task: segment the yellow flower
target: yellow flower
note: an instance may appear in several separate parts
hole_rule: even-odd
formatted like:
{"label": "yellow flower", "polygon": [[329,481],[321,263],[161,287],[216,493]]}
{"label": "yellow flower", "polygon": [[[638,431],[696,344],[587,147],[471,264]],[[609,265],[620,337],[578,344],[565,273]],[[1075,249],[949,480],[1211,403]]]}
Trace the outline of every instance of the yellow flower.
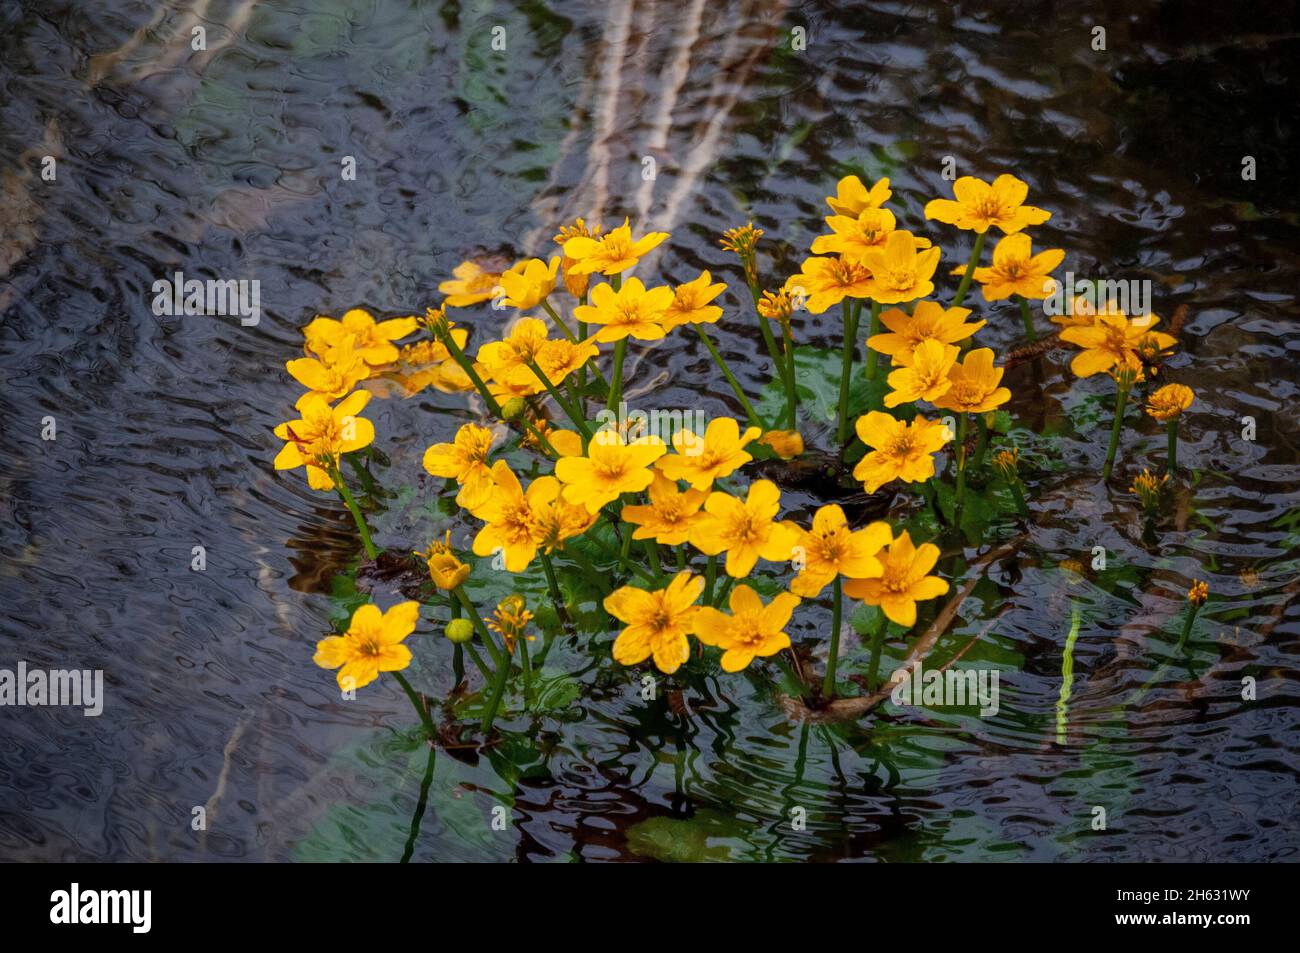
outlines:
{"label": "yellow flower", "polygon": [[566,240],[563,247],[564,254],[575,262],[570,270],[578,275],[600,272],[606,275],[620,274],[637,264],[640,258],[669,237],[668,233],[658,232],[649,233],[637,240],[633,240],[628,221],[626,217],[623,224],[598,239],[579,235]]}
{"label": "yellow flower", "polygon": [[1146,511],[1153,513],[1158,509],[1165,488],[1168,482],[1168,475],[1165,474],[1158,478],[1145,468],[1135,479],[1129,490],[1138,497]]}
{"label": "yellow flower", "polygon": [[963,362],[953,365],[948,373],[951,386],[946,393],[933,402],[936,407],[958,412],[981,413],[993,410],[1010,399],[1010,390],[999,385],[1005,369],[993,367],[994,353],[990,348],[980,348],[968,352]]}
{"label": "yellow flower", "polygon": [[705,503],[705,510],[690,531],[689,541],[707,556],[727,551],[726,572],[737,579],[750,575],[759,557],[772,562],[789,561],[796,533],[791,527],[774,521],[779,510],[780,492],[774,483],[760,479],[752,484],[744,501],[720,491],[712,492]]}
{"label": "yellow flower", "polygon": [[934,247],[918,252],[916,240],[910,231],[901,230],[890,233],[883,248],[868,249],[863,256],[863,261],[872,274],[867,295],[881,304],[900,303],[927,296],[935,289],[931,280],[940,259],[940,248]]}
{"label": "yellow flower", "polygon": [[1036,255],[1031,255],[1031,239],[1026,233],[1016,233],[999,240],[993,252],[993,263],[991,267],[977,267],[973,274],[974,280],[980,283],[983,297],[987,301],[1003,300],[1014,293],[1025,299],[1045,299],[1055,291],[1055,280],[1050,277],[1050,272],[1060,265],[1064,257],[1064,251],[1060,249],[1047,249]]}
{"label": "yellow flower", "polygon": [[836,258],[808,257],[802,264],[801,272],[788,278],[783,288],[787,294],[804,297],[804,305],[811,314],[821,314],[834,305],[839,304],[845,297],[864,298],[868,296],[871,285],[871,275],[865,266],[859,262]]}
{"label": "yellow flower", "polygon": [[1188,602],[1193,606],[1198,608],[1207,601],[1209,593],[1208,585],[1204,581],[1194,580],[1187,594]]}
{"label": "yellow flower", "polygon": [[1115,364],[1138,363],[1137,348],[1144,337],[1150,333],[1161,347],[1172,347],[1176,342],[1172,336],[1150,330],[1159,320],[1154,314],[1131,320],[1121,314],[1104,314],[1098,316],[1094,325],[1087,327],[1067,327],[1060,332],[1060,339],[1085,349],[1071,360],[1071,369],[1079,378],[1110,370]]}
{"label": "yellow flower", "polygon": [[758,442],[769,447],[783,460],[793,459],[803,454],[805,448],[803,438],[798,431],[774,431],[765,432]]}
{"label": "yellow flower", "polygon": [[398,357],[398,349],[392,342],[413,332],[419,324],[415,317],[403,317],[377,323],[369,313],[361,309],[353,309],[346,312],[341,320],[319,315],[303,329],[308,349],[313,353],[329,361],[337,348],[345,342],[369,365],[382,365],[394,362]]}
{"label": "yellow flower", "polygon": [[665,313],[674,300],[673,291],[665,285],[647,290],[638,278],[632,277],[627,280],[617,292],[608,284],[601,284],[590,290],[591,305],[579,306],[574,309],[574,316],[577,320],[600,326],[594,340],[604,343],[614,342],[629,336],[642,340],[656,340],[664,337],[665,333],[662,323]]}
{"label": "yellow flower", "polygon": [[993,463],[994,468],[1006,483],[1014,483],[1018,478],[1019,455],[1017,447],[998,451],[994,456]]}
{"label": "yellow flower", "polygon": [[688,635],[692,632],[699,608],[694,604],[704,589],[704,580],[685,571],[676,575],[666,588],[650,592],[631,586],[623,586],[605,598],[603,604],[607,612],[626,625],[615,641],[612,653],[615,660],[624,665],[637,664],[652,656],[658,669],[666,674],[674,673],[689,657]]}
{"label": "yellow flower", "polygon": [[1124,315],[1112,301],[1105,301],[1100,309],[1096,307],[1087,295],[1077,295],[1065,314],[1053,316],[1049,320],[1064,327],[1077,326],[1090,326],[1094,324],[1099,314]]}
{"label": "yellow flower", "polygon": [[[587,291],[590,275],[577,273],[573,270],[578,261],[565,255],[561,264],[561,271],[566,289],[576,298],[581,298]],[[575,237],[598,238],[604,229],[598,225],[588,227],[583,218],[577,218],[573,225],[562,226],[552,240],[561,247],[570,239]]]}
{"label": "yellow flower", "polygon": [[430,446],[423,456],[423,468],[433,476],[456,480],[460,487],[456,500],[457,504],[472,512],[486,500],[494,485],[492,471],[488,461],[494,439],[493,431],[473,423],[466,423],[459,428],[452,443],[441,443]]}
{"label": "yellow flower", "polygon": [[584,506],[570,504],[558,495],[555,499],[537,509],[537,526],[535,534],[541,548],[548,553],[563,548],[564,541],[584,534],[599,519],[599,514],[590,514]]}
{"label": "yellow flower", "polygon": [[501,286],[501,279],[505,269],[499,271],[486,269],[476,262],[466,260],[453,269],[454,278],[441,282],[437,289],[448,296],[444,303],[444,307],[464,307],[491,299],[496,289]]}
{"label": "yellow flower", "polygon": [[[1150,332],[1141,337],[1138,341],[1136,349],[1137,356],[1151,376],[1158,374],[1160,365],[1166,356],[1166,349],[1173,346],[1176,342],[1171,336],[1154,332]],[[1144,318],[1136,319],[1140,323]]]}
{"label": "yellow flower", "polygon": [[983,234],[994,224],[1007,234],[1012,234],[1028,226],[1040,224],[1050,219],[1051,212],[1023,204],[1028,192],[1028,184],[1009,174],[1004,174],[997,177],[991,185],[975,177],[966,176],[958,178],[954,183],[953,190],[956,201],[943,199],[932,200],[925,206],[925,217]]}
{"label": "yellow flower", "polygon": [[880,315],[881,322],[889,331],[873,335],[865,341],[871,349],[892,357],[894,364],[911,364],[914,350],[924,340],[933,340],[945,345],[952,344],[970,337],[987,323],[983,319],[969,325],[963,322],[970,313],[969,309],[958,307],[945,309],[937,302],[924,300],[916,303],[913,314],[909,315],[900,308],[891,308]]}
{"label": "yellow flower", "polygon": [[888,548],[882,561],[883,571],[880,577],[847,581],[844,585],[845,594],[871,605],[878,605],[890,620],[903,627],[911,627],[916,622],[916,602],[939,597],[949,590],[948,582],[936,576],[928,575],[937,562],[940,552],[937,546],[926,542],[915,548],[907,531],[903,531]]}
{"label": "yellow flower", "polygon": [[711,284],[710,271],[704,270],[697,279],[676,287],[673,300],[664,312],[661,321],[664,331],[669,331],[683,324],[716,323],[723,313],[722,307],[709,304],[727,288],[726,283]]}
{"label": "yellow flower", "polygon": [[559,485],[554,477],[546,476],[533,480],[526,492],[505,461],[499,459],[492,467],[493,486],[485,501],[470,512],[485,523],[473,540],[473,552],[480,557],[502,552],[505,568],[511,572],[521,572],[532,562],[538,548],[541,513],[559,495]]}
{"label": "yellow flower", "polygon": [[888,375],[887,382],[893,390],[884,397],[884,405],[891,408],[901,404],[921,400],[936,402],[953,386],[948,374],[960,352],[956,346],[944,344],[929,338],[917,345],[913,352],[911,363],[898,367]]}
{"label": "yellow flower", "polygon": [[929,421],[919,415],[909,424],[882,412],[873,411],[857,420],[855,429],[862,442],[872,449],[855,467],[853,477],[863,481],[867,493],[874,493],[881,486],[895,479],[901,479],[905,482],[919,482],[934,477],[935,468],[932,455],[953,438],[951,432],[942,423]]}
{"label": "yellow flower", "polygon": [[[847,259],[860,262],[868,251],[884,247],[891,233],[896,230],[896,218],[890,210],[881,208],[866,208],[856,218],[842,215],[825,217],[825,221],[832,231],[831,235],[816,236],[811,246],[812,253],[841,255]],[[915,237],[916,248],[921,249],[931,247],[930,239]]]}
{"label": "yellow flower", "polygon": [[450,543],[451,531],[447,529],[444,541],[434,540],[430,542],[428,550],[424,552],[417,551],[416,555],[425,559],[431,578],[437,588],[447,591],[455,590],[470,577],[471,567],[458,558]]}
{"label": "yellow flower", "polygon": [[373,441],[375,433],[373,425],[368,419],[357,416],[371,399],[368,391],[356,391],[333,408],[320,394],[306,394],[296,405],[302,418],[277,425],[274,431],[276,436],[287,442],[274,460],[276,470],[293,469],[305,465],[310,488],[321,491],[332,491],[335,483],[327,470],[338,467],[341,454],[363,448]]}
{"label": "yellow flower", "polygon": [[728,229],[723,233],[723,238],[718,241],[724,250],[730,251],[744,258],[753,255],[758,240],[764,233],[763,229],[755,228],[750,220],[745,226]]}
{"label": "yellow flower", "polygon": [[1191,405],[1194,399],[1194,393],[1191,388],[1178,384],[1168,384],[1158,389],[1150,395],[1146,409],[1147,414],[1160,421],[1168,421],[1176,418]]}
{"label": "yellow flower", "polygon": [[359,354],[353,351],[350,342],[345,340],[331,350],[331,360],[324,361],[313,358],[300,358],[286,362],[286,370],[300,383],[310,391],[319,394],[328,401],[333,401],[350,392],[357,384],[369,376],[368,366]]}
{"label": "yellow flower", "polygon": [[830,503],[816,510],[810,531],[799,528],[795,545],[797,554],[802,557],[803,567],[790,584],[790,591],[796,595],[810,598],[815,597],[838,576],[855,579],[877,576],[884,570],[875,555],[892,540],[892,533],[887,523],[879,520],[860,530],[851,531],[841,507]]}
{"label": "yellow flower", "polygon": [[374,604],[366,604],[356,610],[345,635],[327,637],[318,643],[313,660],[321,668],[338,669],[337,682],[344,691],[361,688],[376,680],[380,672],[401,671],[409,666],[412,654],[402,641],[414,630],[418,620],[419,602],[408,601],[397,604],[383,614]]}
{"label": "yellow flower", "polygon": [[508,306],[522,310],[534,308],[552,292],[556,284],[557,274],[561,260],[559,256],[553,256],[548,264],[539,259],[534,258],[520,264],[516,268],[501,275],[499,283],[505,293],[504,303]]}
{"label": "yellow flower", "polygon": [[499,603],[494,613],[486,621],[488,628],[499,633],[502,637],[508,655],[513,655],[517,641],[524,636],[527,627],[534,616],[526,607],[526,602],[521,595],[513,594],[508,596]]}
{"label": "yellow flower", "polygon": [[793,311],[793,303],[788,292],[783,289],[776,292],[765,291],[756,305],[758,313],[771,320],[777,321],[783,325],[789,325]]}
{"label": "yellow flower", "polygon": [[513,323],[503,340],[486,342],[479,348],[476,360],[493,380],[504,387],[524,388],[525,393],[519,396],[529,396],[544,389],[529,366],[529,362],[535,360],[548,341],[548,329],[544,322],[535,318],[524,317]]}
{"label": "yellow flower", "polygon": [[755,657],[767,657],[789,647],[791,643],[784,629],[801,600],[790,593],[779,593],[766,607],[756,592],[746,584],[739,584],[731,593],[729,603],[731,611],[729,615],[711,607],[700,607],[695,620],[695,634],[700,642],[723,649],[721,664],[724,671],[735,672],[745,669]]}
{"label": "yellow flower", "polygon": [[[402,347],[399,356],[400,370],[393,375],[409,395],[414,395],[429,385],[444,393],[462,392],[474,389],[474,385],[464,370],[452,357],[447,347],[440,340],[424,340]],[[468,339],[468,330],[454,326],[453,322],[447,322],[450,335],[457,347],[463,350]]]}
{"label": "yellow flower", "polygon": [[671,480],[685,480],[696,490],[708,490],[715,480],[724,478],[754,458],[743,448],[762,434],[759,427],[749,427],[742,434],[735,418],[721,417],[710,421],[702,437],[690,430],[679,430],[672,435],[672,442],[675,453],[660,458],[655,466]]}
{"label": "yellow flower", "polygon": [[837,195],[826,200],[832,211],[839,215],[856,217],[867,208],[877,208],[884,204],[892,195],[889,178],[880,178],[869,191],[855,174],[840,179],[837,185]]}
{"label": "yellow flower", "polygon": [[[555,428],[545,419],[534,419],[534,426],[550,443],[560,456],[582,456],[584,452],[583,444],[581,435],[571,430]],[[535,440],[531,432],[522,437],[521,444],[541,450],[541,445]]]}
{"label": "yellow flower", "polygon": [[598,354],[598,349],[594,343],[594,337],[575,343],[565,340],[555,340],[544,342],[534,359],[552,385],[558,386],[570,375],[585,365],[590,359]]}
{"label": "yellow flower", "polygon": [[556,462],[555,475],[564,486],[564,499],[572,504],[584,506],[594,515],[606,504],[618,498],[622,493],[643,491],[649,487],[655,477],[649,466],[667,451],[665,445],[659,439],[643,438],[628,443],[621,434],[611,430],[601,430],[589,443],[586,456],[562,458]]}
{"label": "yellow flower", "polygon": [[649,488],[649,505],[629,505],[622,508],[621,517],[623,521],[637,527],[633,533],[634,540],[653,539],[662,544],[675,545],[685,543],[707,495],[704,490],[690,489],[680,493],[675,482],[657,472]]}

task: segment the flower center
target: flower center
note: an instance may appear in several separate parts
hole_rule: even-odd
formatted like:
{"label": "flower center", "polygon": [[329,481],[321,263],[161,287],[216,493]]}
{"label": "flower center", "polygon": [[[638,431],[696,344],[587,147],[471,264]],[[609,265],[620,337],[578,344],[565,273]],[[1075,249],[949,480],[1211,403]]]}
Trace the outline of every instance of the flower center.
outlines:
{"label": "flower center", "polygon": [[882,275],[877,275],[877,281],[889,290],[904,292],[910,289],[915,282],[915,273],[910,269],[895,269],[889,269]]}
{"label": "flower center", "polygon": [[894,567],[887,566],[881,578],[881,584],[888,592],[897,594],[907,591],[909,587],[906,573]]}
{"label": "flower center", "polygon": [[914,449],[912,436],[909,434],[901,434],[892,441],[888,446],[886,450],[887,454],[897,457],[904,457],[909,455]]}

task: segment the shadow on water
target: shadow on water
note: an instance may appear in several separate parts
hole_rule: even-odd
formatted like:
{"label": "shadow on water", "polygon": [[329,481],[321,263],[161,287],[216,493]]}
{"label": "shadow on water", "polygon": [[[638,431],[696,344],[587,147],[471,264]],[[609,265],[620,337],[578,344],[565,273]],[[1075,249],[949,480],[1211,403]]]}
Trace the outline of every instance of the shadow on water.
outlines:
{"label": "shadow on water", "polygon": [[[205,2],[144,14],[139,4],[16,3],[0,13],[0,303],[5,443],[0,449],[0,594],[6,607],[0,665],[103,668],[109,698],[99,719],[60,709],[8,709],[0,739],[0,855],[6,859],[974,859],[1259,860],[1295,857],[1300,476],[1297,425],[1296,37],[1212,3],[780,3],[518,3],[481,11],[452,3]],[[1162,460],[1163,432],[1134,416],[1113,483],[1097,483],[1110,398],[1102,381],[1074,381],[1059,351],[1008,375],[1033,520],[997,515],[983,540],[948,539],[945,560],[970,565],[990,544],[1028,533],[1015,555],[989,567],[935,646],[935,658],[999,670],[1003,699],[997,715],[886,704],[854,724],[790,720],[766,669],[729,677],[702,665],[646,695],[640,675],[608,660],[609,634],[581,624],[554,642],[535,713],[510,711],[492,745],[425,744],[399,686],[386,679],[346,704],[310,658],[316,641],[358,598],[347,573],[359,555],[344,509],[270,466],[295,391],[282,370],[310,316],[358,306],[401,315],[434,303],[436,283],[476,249],[513,257],[542,251],[564,218],[633,216],[674,236],[646,273],[678,281],[707,268],[737,289],[743,280],[716,235],[750,218],[764,230],[765,273],[784,278],[822,227],[823,197],[845,173],[891,177],[899,219],[945,246],[941,271],[970,254],[964,236],[921,224],[947,155],[970,175],[1015,170],[1054,217],[1034,235],[1078,274],[1151,280],[1159,315],[1187,306],[1181,346],[1165,373],[1198,391],[1182,432],[1187,484],[1152,535],[1125,489],[1138,469]],[[473,415],[462,398],[430,395],[373,403],[386,487],[413,486],[374,516],[379,544],[410,550],[446,524],[463,539],[418,467],[422,449]],[[729,395],[698,392],[709,357],[684,335],[629,354],[630,398],[736,414]],[[153,315],[151,284],[173,273],[261,281],[261,322]],[[449,647],[427,612],[410,677],[436,700],[453,690]],[[720,345],[752,394],[767,374],[755,329],[724,318]],[[1018,314],[1004,303],[982,307],[984,343],[1002,352],[1020,343]],[[1184,654],[1176,651],[1184,593],[1194,577],[1214,591]],[[786,500],[801,519],[831,492],[814,474],[786,473]],[[823,654],[829,608],[799,613],[791,637]],[[798,331],[815,348],[833,344],[836,322],[811,317]],[[871,506],[906,517],[915,501],[902,494]],[[855,636],[844,677],[865,674]],[[490,51],[496,25],[507,29],[509,56]],[[189,570],[193,546],[206,547],[207,571]],[[204,24],[208,50],[191,51],[187,37]],[[364,581],[387,599],[400,578]],[[1107,831],[1091,830],[1094,805],[1107,807]],[[807,29],[808,50],[791,50],[792,27]],[[1241,702],[1242,678],[1257,680],[1258,700]],[[1089,46],[1096,24],[1107,26],[1107,50]],[[56,418],[57,440],[39,439],[45,416]],[[208,830],[191,829],[196,806],[207,809]],[[888,644],[886,670],[907,646]]]}

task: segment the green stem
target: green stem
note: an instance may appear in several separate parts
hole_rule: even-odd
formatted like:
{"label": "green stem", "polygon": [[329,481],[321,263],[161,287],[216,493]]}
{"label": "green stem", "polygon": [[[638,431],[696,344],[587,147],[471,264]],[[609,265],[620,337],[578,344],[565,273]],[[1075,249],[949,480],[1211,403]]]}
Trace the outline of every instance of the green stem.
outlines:
{"label": "green stem", "polygon": [[839,649],[842,612],[842,585],[841,578],[838,574],[834,580],[832,602],[832,630],[826,669],[822,687],[822,696],[827,699],[832,698],[835,692],[836,677]]}
{"label": "green stem", "polygon": [[797,414],[798,400],[795,379],[796,374],[794,357],[795,349],[789,322],[781,322],[785,353],[784,354],[786,364],[785,368],[787,383],[787,412],[788,428],[792,430],[797,429]]}
{"label": "green stem", "polygon": [[1032,319],[1029,302],[1026,298],[1017,296],[1019,300],[1020,312],[1027,336],[1030,343],[1036,342],[1037,338]]}
{"label": "green stem", "polygon": [[584,440],[584,446],[591,440],[592,435],[587,423],[583,418],[566,400],[535,361],[529,360],[528,365],[535,375],[543,384],[548,393],[552,397],[578,429]]}
{"label": "green stem", "polygon": [[964,299],[973,278],[973,274],[980,259],[987,235],[987,232],[978,234],[975,243],[966,271],[962,278],[951,306],[956,307],[960,306]]}
{"label": "green stem", "polygon": [[973,456],[972,468],[977,471],[982,467],[988,441],[988,427],[983,414],[976,414],[975,418],[978,429],[978,437]]}
{"label": "green stem", "polygon": [[346,484],[336,464],[330,471],[335,487],[346,506],[351,513],[357,526],[364,549],[369,559],[374,560],[377,555],[377,551],[371,539],[370,534],[362,513]]}
{"label": "green stem", "polygon": [[1177,468],[1178,417],[1174,417],[1167,422],[1168,442],[1168,459],[1167,472],[1171,478],[1175,473]]}
{"label": "green stem", "polygon": [[1026,504],[1019,479],[1009,481],[1008,485],[1016,503],[1018,512],[1021,516],[1026,518],[1030,515]]}
{"label": "green stem", "polygon": [[648,560],[653,573],[657,580],[661,580],[663,576],[663,570],[658,547],[658,543],[653,539],[645,539],[643,541]]}
{"label": "green stem", "polygon": [[554,309],[544,297],[540,303],[556,325],[570,342],[574,343],[578,343],[578,339],[566,323],[562,320]]}
{"label": "green stem", "polygon": [[560,459],[560,454],[550,442],[532,423],[528,418],[526,414],[521,414],[519,419],[523,424],[525,428],[537,443],[554,459]]}
{"label": "green stem", "polygon": [[735,578],[729,575],[727,575],[723,583],[719,588],[713,602],[714,607],[726,605],[726,601],[731,589],[735,582]]}
{"label": "green stem", "polygon": [[778,348],[767,317],[757,311],[757,306],[754,311],[758,315],[760,328],[766,347],[773,362],[779,379],[784,388],[787,384],[788,376],[787,369]]}
{"label": "green stem", "polygon": [[436,335],[448,350],[452,357],[467,375],[484,400],[490,412],[499,419],[503,418],[501,407],[464,353],[456,343],[450,331]]}
{"label": "green stem", "polygon": [[1177,647],[1177,651],[1181,652],[1184,648],[1191,632],[1192,628],[1200,607],[1194,604],[1189,602],[1188,609],[1179,641]]}
{"label": "green stem", "polygon": [[500,665],[502,655],[480,615],[461,585],[452,590],[465,610],[476,631],[484,643],[495,665]]}
{"label": "green stem", "polygon": [[619,405],[622,395],[622,378],[627,346],[627,337],[618,340],[615,345],[613,373],[607,399],[607,408],[617,417],[619,413]]}
{"label": "green stem", "polygon": [[770,429],[765,420],[758,415],[745,394],[743,389],[701,323],[692,325],[731,387],[737,398],[745,410],[748,419],[751,423],[759,426],[766,430]]}
{"label": "green stem", "polygon": [[532,669],[528,647],[528,637],[522,633],[518,636],[521,664],[523,672],[524,688],[524,698],[525,708],[532,705]]}
{"label": "green stem", "polygon": [[392,673],[403,689],[416,710],[431,740],[435,740],[437,736],[433,723],[427,709],[404,676],[399,670]]}
{"label": "green stem", "polygon": [[490,681],[491,677],[491,670],[475,648],[472,643],[465,643],[463,647],[483,676],[485,681]]}
{"label": "green stem", "polygon": [[715,586],[718,564],[717,554],[708,557],[706,568],[706,580],[705,589],[703,595],[703,602],[706,604],[712,604],[712,594]]}
{"label": "green stem", "polygon": [[568,624],[568,615],[553,564],[549,554],[539,550],[539,557],[544,569],[551,597],[555,604],[557,615],[563,623]]}
{"label": "green stem", "polygon": [[[881,307],[880,303],[873,300],[871,304],[870,321],[868,339],[879,334],[881,326],[880,319]],[[879,352],[867,346],[866,369],[866,375],[872,382],[876,381],[879,356]]]}
{"label": "green stem", "polygon": [[1117,388],[1116,407],[1108,450],[1103,470],[1103,481],[1109,481],[1120,438],[1123,422],[1123,417],[1127,399],[1128,389],[1122,386]]}
{"label": "green stem", "polygon": [[848,417],[849,397],[852,368],[855,350],[855,344],[852,325],[851,306],[849,299],[845,297],[842,301],[842,319],[843,327],[842,360],[838,408],[837,441],[840,448],[844,447],[848,439]]}
{"label": "green stem", "polygon": [[498,668],[493,686],[488,708],[483,717],[481,724],[482,731],[486,734],[490,732],[502,699],[511,667],[512,657],[507,654],[503,658]]}

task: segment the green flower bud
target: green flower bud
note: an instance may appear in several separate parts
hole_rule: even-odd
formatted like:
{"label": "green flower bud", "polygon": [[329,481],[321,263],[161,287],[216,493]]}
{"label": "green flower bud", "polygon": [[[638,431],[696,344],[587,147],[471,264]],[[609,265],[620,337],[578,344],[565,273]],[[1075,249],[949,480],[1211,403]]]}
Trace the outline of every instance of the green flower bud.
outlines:
{"label": "green flower bud", "polygon": [[474,626],[468,619],[457,618],[450,620],[445,629],[445,635],[453,643],[460,644],[468,642],[474,637]]}
{"label": "green flower bud", "polygon": [[518,397],[514,397],[502,404],[502,417],[506,420],[512,420],[520,416],[525,410],[527,405],[523,398]]}

